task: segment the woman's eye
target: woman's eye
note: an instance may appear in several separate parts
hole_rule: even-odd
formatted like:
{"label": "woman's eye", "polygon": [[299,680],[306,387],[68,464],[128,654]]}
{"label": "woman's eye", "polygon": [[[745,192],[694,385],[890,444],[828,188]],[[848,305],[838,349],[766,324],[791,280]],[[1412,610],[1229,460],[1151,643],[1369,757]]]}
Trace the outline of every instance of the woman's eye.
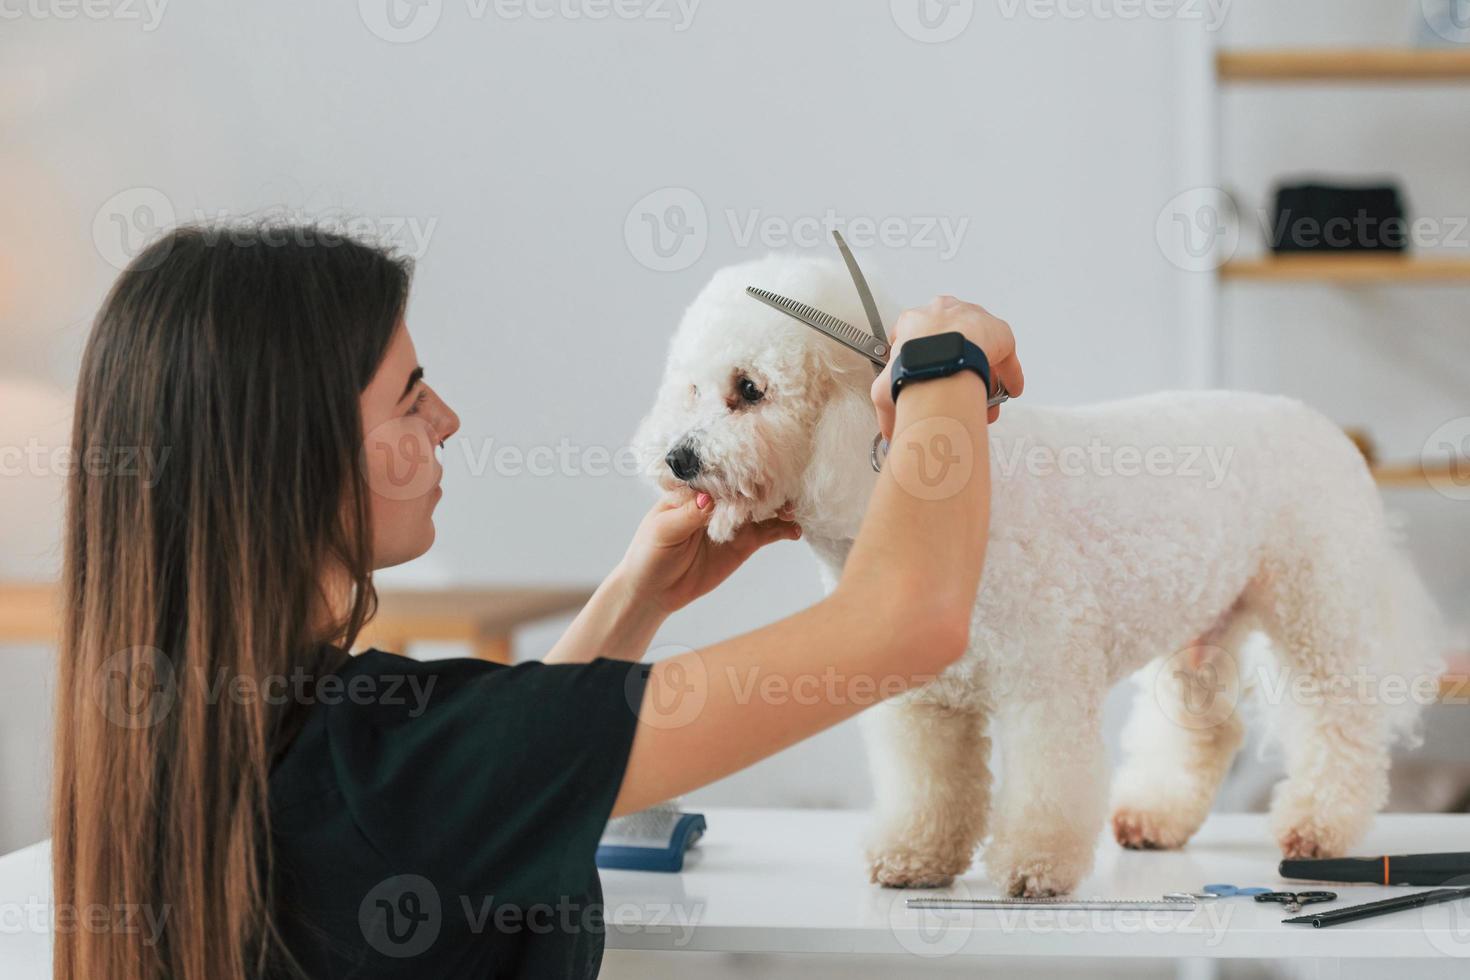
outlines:
{"label": "woman's eye", "polygon": [[421,407],[427,398],[427,391],[420,391],[406,414],[410,416],[418,414]]}
{"label": "woman's eye", "polygon": [[748,403],[753,403],[758,402],[764,397],[764,393],[751,379],[742,377],[739,381],[738,386],[738,391],[742,399]]}

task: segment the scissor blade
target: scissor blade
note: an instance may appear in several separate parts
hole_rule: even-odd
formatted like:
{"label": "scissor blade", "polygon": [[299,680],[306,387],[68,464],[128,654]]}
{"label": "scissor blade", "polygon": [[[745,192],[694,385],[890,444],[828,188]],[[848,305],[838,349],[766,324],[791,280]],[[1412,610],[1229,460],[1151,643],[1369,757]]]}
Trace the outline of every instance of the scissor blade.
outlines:
{"label": "scissor blade", "polygon": [[859,294],[863,306],[872,332],[875,337],[886,344],[887,338],[873,295],[863,274],[848,246],[840,233],[834,229],[832,233]]}
{"label": "scissor blade", "polygon": [[888,349],[886,342],[870,335],[850,324],[818,309],[755,286],[747,286],[747,293],[761,302],[815,329],[846,347],[862,355],[878,366],[886,364]]}

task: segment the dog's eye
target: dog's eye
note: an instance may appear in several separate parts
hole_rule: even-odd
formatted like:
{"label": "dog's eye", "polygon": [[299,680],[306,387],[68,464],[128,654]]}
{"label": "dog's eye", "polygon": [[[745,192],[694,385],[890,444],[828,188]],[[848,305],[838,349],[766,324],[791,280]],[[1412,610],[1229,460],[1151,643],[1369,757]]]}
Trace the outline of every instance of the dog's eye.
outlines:
{"label": "dog's eye", "polygon": [[740,395],[743,400],[748,403],[755,403],[760,401],[764,397],[764,393],[752,380],[747,377],[741,377],[737,385],[737,388]]}

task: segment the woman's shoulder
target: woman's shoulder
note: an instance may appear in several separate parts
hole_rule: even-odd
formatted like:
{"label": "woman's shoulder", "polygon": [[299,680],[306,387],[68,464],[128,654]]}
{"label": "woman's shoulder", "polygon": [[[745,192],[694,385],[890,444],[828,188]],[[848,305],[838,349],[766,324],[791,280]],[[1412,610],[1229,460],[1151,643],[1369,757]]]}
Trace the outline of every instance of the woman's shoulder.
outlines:
{"label": "woman's shoulder", "polygon": [[416,769],[424,758],[449,752],[482,754],[487,743],[495,746],[518,743],[525,732],[552,724],[584,725],[598,716],[621,713],[632,719],[641,700],[646,666],[607,659],[579,665],[549,665],[536,661],[508,665],[467,658],[420,660],[372,648],[357,655],[339,658],[333,667],[315,675],[301,671],[288,688],[289,710],[297,712],[300,728],[276,768],[288,776],[293,768],[320,768],[327,757],[349,764],[336,772],[360,772],[367,763],[381,777],[393,762]]}
{"label": "woman's shoulder", "polygon": [[273,797],[282,802],[329,793],[337,787],[340,772],[332,763],[334,754],[354,753],[353,743],[375,740],[374,732],[395,728],[424,716],[435,702],[475,680],[509,669],[504,665],[468,660],[422,661],[373,648],[355,655],[325,647],[312,665],[303,664],[270,685],[273,705],[282,713],[271,778]]}
{"label": "woman's shoulder", "polygon": [[494,675],[513,668],[509,665],[471,658],[457,658],[422,660],[396,653],[371,648],[347,658],[335,672],[345,686],[355,685],[361,693],[396,684],[409,684],[409,678],[436,678],[435,683],[462,683]]}
{"label": "woman's shoulder", "polygon": [[357,676],[398,676],[410,674],[421,676],[437,675],[455,677],[473,677],[491,674],[509,669],[510,665],[486,660],[470,658],[451,658],[423,660],[375,648],[370,648],[357,654],[345,656],[335,672],[346,678]]}
{"label": "woman's shoulder", "polygon": [[[635,731],[647,670],[643,664],[607,659],[569,666],[531,662],[510,666],[471,660],[418,661],[373,649],[345,662],[304,695],[313,702],[304,729],[271,775],[272,815],[277,834],[298,856],[312,854],[329,840],[350,835],[380,855],[392,855],[465,882],[496,882],[505,893],[543,893],[552,877],[564,888],[584,885],[596,844],[620,786]],[[528,864],[527,854],[555,853],[551,871]]]}

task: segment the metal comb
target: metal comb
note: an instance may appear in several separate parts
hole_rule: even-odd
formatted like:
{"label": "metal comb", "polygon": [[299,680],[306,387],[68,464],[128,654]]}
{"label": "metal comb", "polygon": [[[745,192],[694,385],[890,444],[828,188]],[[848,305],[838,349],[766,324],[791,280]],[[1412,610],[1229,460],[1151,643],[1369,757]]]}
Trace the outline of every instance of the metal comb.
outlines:
{"label": "metal comb", "polygon": [[1188,912],[1198,908],[1199,902],[1193,897],[1177,893],[1172,893],[1156,899],[1143,899],[999,898],[965,899],[940,897],[907,899],[906,906],[911,909],[930,910],[980,909],[1001,910],[1027,910],[1048,909],[1058,911],[1161,911]]}

